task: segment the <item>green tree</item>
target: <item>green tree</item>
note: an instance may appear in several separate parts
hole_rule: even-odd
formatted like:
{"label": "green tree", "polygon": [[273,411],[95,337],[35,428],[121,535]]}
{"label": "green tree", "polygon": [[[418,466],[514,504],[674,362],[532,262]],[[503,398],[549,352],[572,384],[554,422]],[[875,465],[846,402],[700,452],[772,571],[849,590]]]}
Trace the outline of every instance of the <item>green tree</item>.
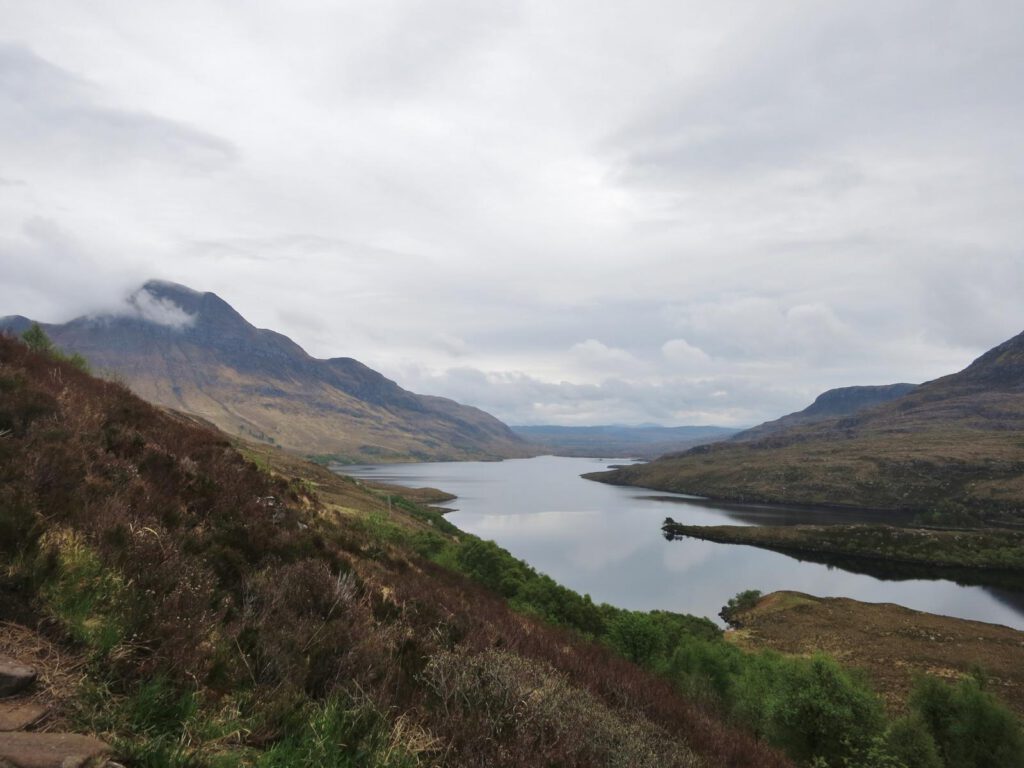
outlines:
{"label": "green tree", "polygon": [[945,768],[938,748],[923,719],[917,712],[896,720],[889,728],[885,737],[885,746],[888,753],[907,768]]}
{"label": "green tree", "polygon": [[754,607],[760,599],[763,594],[758,590],[746,590],[739,593],[728,601],[728,603],[719,611],[719,615],[728,625],[738,627],[737,615],[741,612]]}
{"label": "green tree", "polygon": [[55,359],[68,362],[76,368],[86,373],[90,373],[91,369],[85,357],[78,353],[67,355],[53,345],[52,341],[38,323],[34,323],[22,334],[21,338],[31,350],[49,355]]}
{"label": "green tree", "polygon": [[855,678],[835,661],[824,656],[817,656],[809,662],[796,662],[781,679],[774,710],[770,714],[770,738],[798,761],[810,761],[820,757],[828,765],[841,765],[869,752],[877,737],[883,732],[884,714],[880,701],[863,682]]}
{"label": "green tree", "polygon": [[909,701],[910,709],[920,715],[936,743],[947,768],[1024,768],[1024,733],[1019,722],[1012,713],[993,696],[984,690],[978,679],[968,678],[952,686],[932,677],[923,677],[917,681]]}
{"label": "green tree", "polygon": [[491,541],[473,539],[466,542],[459,548],[456,558],[459,569],[476,581],[506,597],[514,597],[524,581],[523,567],[514,558]]}
{"label": "green tree", "polygon": [[37,352],[52,353],[54,348],[51,340],[39,324],[34,322],[22,335],[22,339],[30,349]]}
{"label": "green tree", "polygon": [[657,626],[650,616],[639,612],[623,611],[610,622],[607,632],[607,641],[611,647],[627,659],[639,664],[650,664],[659,652],[661,636]]}

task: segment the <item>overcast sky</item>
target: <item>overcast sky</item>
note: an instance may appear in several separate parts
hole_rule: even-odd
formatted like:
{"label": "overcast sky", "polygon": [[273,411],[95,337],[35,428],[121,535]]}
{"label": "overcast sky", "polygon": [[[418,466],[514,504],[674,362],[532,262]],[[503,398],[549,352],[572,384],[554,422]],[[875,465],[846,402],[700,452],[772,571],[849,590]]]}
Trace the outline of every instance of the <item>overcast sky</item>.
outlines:
{"label": "overcast sky", "polygon": [[888,2],[466,1],[208,0],[0,0],[0,312],[56,322],[114,307],[141,281],[156,276],[220,294],[255,324],[284,332],[318,357],[354,356],[415,391],[456,397],[515,423],[752,424],[804,406],[820,391],[838,385],[925,380],[954,370],[1024,328],[1024,7],[1020,0]]}

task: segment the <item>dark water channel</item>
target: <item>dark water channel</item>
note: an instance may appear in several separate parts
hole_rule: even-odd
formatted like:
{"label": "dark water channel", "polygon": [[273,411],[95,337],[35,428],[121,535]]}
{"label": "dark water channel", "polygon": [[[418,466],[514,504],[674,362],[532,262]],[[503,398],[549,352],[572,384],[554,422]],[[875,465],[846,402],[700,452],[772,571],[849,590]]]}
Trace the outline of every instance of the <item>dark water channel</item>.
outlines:
{"label": "dark water channel", "polygon": [[718,609],[741,589],[795,590],[821,596],[844,596],[868,602],[890,602],[929,612],[991,622],[1024,629],[1024,586],[1014,578],[982,577],[970,571],[946,573],[940,580],[922,569],[873,565],[860,561],[815,562],[753,547],[684,539],[667,542],[659,528],[665,516],[692,525],[761,525],[827,522],[879,522],[893,517],[875,512],[735,505],[640,489],[610,486],[581,479],[581,473],[599,470],[617,461],[554,457],[521,460],[337,467],[344,474],[408,486],[432,486],[457,495],[448,519],[464,530],[494,541],[553,579],[598,601],[634,609],[663,609],[717,618]]}

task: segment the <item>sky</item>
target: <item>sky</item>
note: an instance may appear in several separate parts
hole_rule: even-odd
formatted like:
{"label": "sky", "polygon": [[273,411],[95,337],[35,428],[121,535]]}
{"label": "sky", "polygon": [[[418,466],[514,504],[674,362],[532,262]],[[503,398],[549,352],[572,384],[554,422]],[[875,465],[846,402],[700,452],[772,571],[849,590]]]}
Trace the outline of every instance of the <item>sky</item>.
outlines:
{"label": "sky", "polygon": [[416,392],[454,397],[517,424],[753,424],[802,407],[831,386],[926,380],[961,368],[987,349],[1024,330],[1024,6],[1011,1],[779,2],[378,0],[357,3],[334,0],[0,0],[0,312],[54,322],[117,309],[146,278],[166,279],[219,294],[256,325],[284,332],[317,357],[353,356]]}

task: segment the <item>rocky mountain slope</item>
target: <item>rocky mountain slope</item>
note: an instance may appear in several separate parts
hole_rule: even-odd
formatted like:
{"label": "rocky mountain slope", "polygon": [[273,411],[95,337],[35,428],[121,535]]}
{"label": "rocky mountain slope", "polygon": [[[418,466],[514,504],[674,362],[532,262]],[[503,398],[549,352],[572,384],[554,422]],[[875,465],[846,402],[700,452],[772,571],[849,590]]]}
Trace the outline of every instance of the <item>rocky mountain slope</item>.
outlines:
{"label": "rocky mountain slope", "polygon": [[802,410],[762,424],[734,435],[733,440],[746,440],[757,439],[802,424],[807,424],[853,414],[864,409],[904,396],[914,390],[917,385],[905,383],[871,386],[854,386],[832,389],[820,394],[811,405]]}
{"label": "rocky mountain slope", "polygon": [[810,423],[798,423],[755,439],[708,446],[646,464],[590,476],[605,482],[642,486],[736,500],[847,505],[920,511],[951,522],[980,518],[990,522],[1015,523],[1024,519],[1024,336],[1020,334],[989,351],[960,372],[921,385],[901,397],[848,415]]}
{"label": "rocky mountain slope", "polygon": [[[149,281],[132,296],[126,313],[79,318],[62,325],[42,324],[45,331],[61,349],[85,355],[94,370],[116,372],[137,393],[148,401],[203,417],[230,434],[257,439],[305,454],[331,455],[341,460],[449,460],[524,456],[531,452],[527,445],[501,422],[481,410],[441,398],[414,394],[352,358],[315,359],[285,335],[254,327],[216,294],[198,292],[174,283]],[[0,320],[0,328],[19,333],[31,324],[27,318],[15,316]]]}

